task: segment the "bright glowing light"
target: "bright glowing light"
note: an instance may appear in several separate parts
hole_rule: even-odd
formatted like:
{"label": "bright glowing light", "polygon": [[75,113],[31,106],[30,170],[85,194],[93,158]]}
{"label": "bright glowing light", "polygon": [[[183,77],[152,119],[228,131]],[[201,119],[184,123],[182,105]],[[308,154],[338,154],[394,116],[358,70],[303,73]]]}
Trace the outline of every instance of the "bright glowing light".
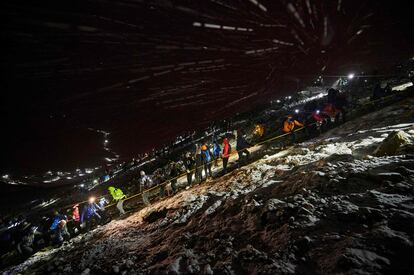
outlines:
{"label": "bright glowing light", "polygon": [[299,113],[299,109],[295,109],[295,113],[298,114]]}
{"label": "bright glowing light", "polygon": [[348,73],[348,79],[353,79],[355,77],[354,73],[350,73],[349,75]]}
{"label": "bright glowing light", "polygon": [[106,140],[103,142],[107,143],[110,141]]}
{"label": "bright glowing light", "polygon": [[96,179],[94,179],[93,183],[96,184],[98,183],[98,180]]}
{"label": "bright glowing light", "polygon": [[316,110],[316,114],[319,114],[320,112],[320,110]]}
{"label": "bright glowing light", "polygon": [[282,102],[278,99],[277,102],[278,103]]}
{"label": "bright glowing light", "polygon": [[6,174],[1,177],[4,179],[9,179],[9,175]]}
{"label": "bright glowing light", "polygon": [[90,202],[88,203],[94,203],[96,199],[95,197],[90,197],[88,201]]}
{"label": "bright glowing light", "polygon": [[394,91],[401,91],[405,90],[410,87],[414,85],[413,84],[412,82],[408,82],[394,87],[391,89]]}

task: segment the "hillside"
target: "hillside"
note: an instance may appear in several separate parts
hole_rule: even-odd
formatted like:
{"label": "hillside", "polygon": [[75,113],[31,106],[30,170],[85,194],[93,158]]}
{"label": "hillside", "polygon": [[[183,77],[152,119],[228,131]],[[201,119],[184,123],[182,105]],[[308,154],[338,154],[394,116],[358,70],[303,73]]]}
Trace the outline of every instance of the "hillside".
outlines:
{"label": "hillside", "polygon": [[408,274],[414,272],[411,258],[414,253],[414,99],[411,98],[344,124],[315,139],[275,153],[269,147],[266,157],[214,180],[183,191],[174,196],[145,208],[123,219],[115,220],[85,235],[76,237],[57,249],[37,253],[22,264],[5,272],[13,273],[101,274],[106,273],[136,274],[262,274],[296,273],[301,274],[326,274],[339,273],[350,274],[383,273]]}

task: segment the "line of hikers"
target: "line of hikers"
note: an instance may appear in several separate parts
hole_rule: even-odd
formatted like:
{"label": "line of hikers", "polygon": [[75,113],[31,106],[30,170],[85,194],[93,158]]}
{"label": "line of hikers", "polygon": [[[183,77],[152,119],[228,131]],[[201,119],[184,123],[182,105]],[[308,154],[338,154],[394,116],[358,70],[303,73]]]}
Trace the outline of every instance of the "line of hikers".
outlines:
{"label": "line of hikers", "polygon": [[[34,224],[24,220],[18,221],[12,220],[8,222],[0,221],[0,232],[1,262],[3,266],[10,258],[27,257],[43,247],[53,244],[61,244],[72,236],[88,231],[94,227],[109,222],[111,218],[105,209],[110,202],[103,195],[97,202],[92,196],[87,203],[75,204],[66,214],[56,211],[49,217],[44,217]],[[171,162],[166,169],[159,168],[155,170],[152,176],[141,170],[137,179],[144,204],[150,204],[150,197],[156,195],[162,198],[178,191],[177,182],[180,175],[185,172],[187,183],[186,189],[195,184],[210,180],[213,176],[212,166],[218,167],[218,160],[222,160],[222,170],[215,175],[223,175],[227,173],[230,156],[233,152],[230,139],[234,138],[238,157],[236,165],[240,167],[248,162],[250,155],[248,148],[252,146],[246,139],[243,131],[239,130],[230,135],[226,135],[221,142],[215,137],[211,143],[195,144],[193,151],[186,152],[179,162]],[[290,139],[291,144],[296,142],[295,130],[304,127],[306,137],[316,136],[340,121],[345,122],[348,102],[335,89],[329,89],[327,102],[323,108],[314,105],[304,106],[305,117],[297,114],[289,115],[284,119],[282,125],[278,127],[284,134],[289,134],[285,139],[285,143]],[[108,191],[121,216],[126,213],[123,207],[126,196],[122,190],[113,186],[109,186]],[[259,124],[254,128],[253,135],[262,138],[266,138],[264,124]],[[160,186],[151,190],[156,185]],[[160,184],[166,182],[170,184]]]}

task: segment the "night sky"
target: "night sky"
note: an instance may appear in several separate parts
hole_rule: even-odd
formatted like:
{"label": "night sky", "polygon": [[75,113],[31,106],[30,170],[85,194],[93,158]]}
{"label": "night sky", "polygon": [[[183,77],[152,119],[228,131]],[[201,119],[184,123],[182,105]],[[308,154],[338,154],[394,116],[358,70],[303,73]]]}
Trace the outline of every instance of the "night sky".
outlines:
{"label": "night sky", "polygon": [[322,74],[347,74],[350,70],[363,71],[384,70],[412,56],[413,36],[409,1],[384,1],[310,0],[294,1],[272,0],[198,0],[176,1],[169,0],[65,1],[4,1],[0,2],[2,53],[1,109],[2,113],[2,158],[1,173],[22,174],[43,173],[49,170],[66,170],[103,165],[105,157],[111,157],[111,153],[103,149],[103,135],[95,130],[109,131],[109,147],[125,160],[171,140],[177,135],[189,130],[202,128],[214,121],[248,110],[261,103],[295,91],[299,87],[305,87],[314,76]]}

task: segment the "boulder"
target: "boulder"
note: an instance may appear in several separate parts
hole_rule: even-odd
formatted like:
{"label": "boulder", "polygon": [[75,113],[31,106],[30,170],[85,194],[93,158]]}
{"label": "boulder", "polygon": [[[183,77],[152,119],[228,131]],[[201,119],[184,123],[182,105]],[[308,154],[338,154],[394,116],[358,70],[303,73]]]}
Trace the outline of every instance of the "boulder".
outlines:
{"label": "boulder", "polygon": [[380,144],[374,152],[375,155],[378,156],[394,155],[397,153],[401,146],[410,143],[410,137],[403,131],[397,131],[389,134],[387,138]]}

